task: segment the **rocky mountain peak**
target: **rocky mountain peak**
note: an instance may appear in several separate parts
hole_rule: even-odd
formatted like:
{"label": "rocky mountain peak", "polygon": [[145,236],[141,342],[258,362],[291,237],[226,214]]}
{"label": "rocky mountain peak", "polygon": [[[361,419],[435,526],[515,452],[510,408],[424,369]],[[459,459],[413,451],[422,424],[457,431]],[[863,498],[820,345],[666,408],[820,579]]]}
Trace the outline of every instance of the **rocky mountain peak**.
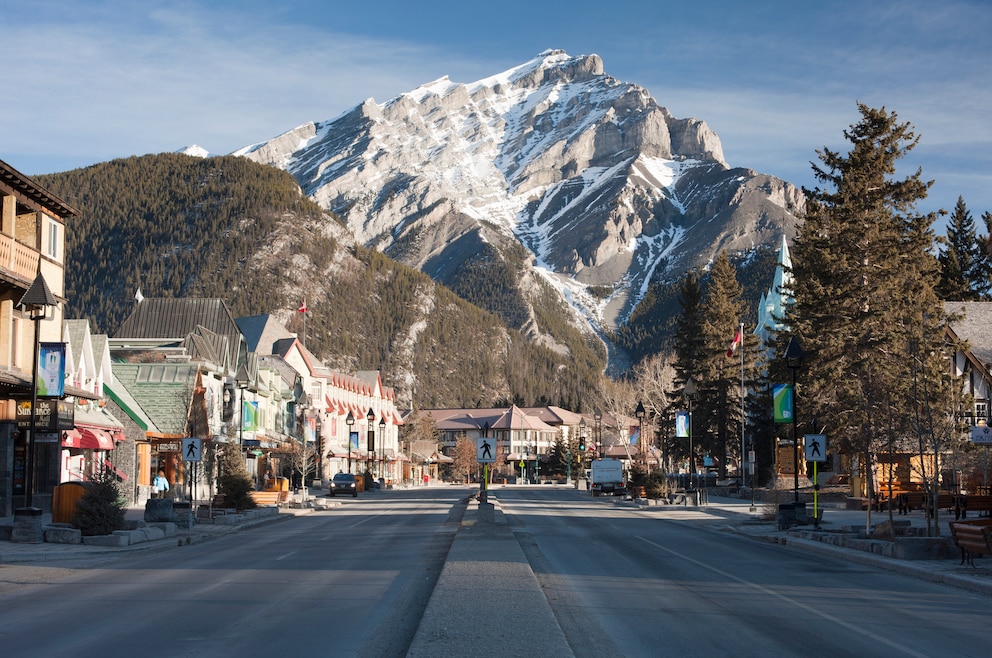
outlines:
{"label": "rocky mountain peak", "polygon": [[802,194],[786,182],[727,165],[718,136],[700,119],[675,117],[642,87],[608,76],[599,55],[570,56],[562,50],[548,50],[522,65],[472,83],[456,83],[445,76],[378,105],[372,98],[332,121],[305,124],[271,140],[242,149],[238,154],[288,170],[313,200],[339,215],[359,240],[448,284],[460,271],[461,265],[511,240],[531,253],[531,266],[521,273],[520,295],[550,284],[597,327],[622,323],[645,293],[651,278],[674,278],[689,267],[705,267],[721,249],[749,249],[759,244],[777,245],[784,233],[791,235]]}

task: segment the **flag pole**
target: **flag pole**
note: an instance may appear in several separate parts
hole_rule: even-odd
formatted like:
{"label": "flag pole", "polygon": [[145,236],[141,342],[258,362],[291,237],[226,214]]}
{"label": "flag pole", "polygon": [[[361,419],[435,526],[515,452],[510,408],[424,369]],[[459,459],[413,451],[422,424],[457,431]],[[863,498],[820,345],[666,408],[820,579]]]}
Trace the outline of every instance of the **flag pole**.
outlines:
{"label": "flag pole", "polygon": [[[745,447],[745,430],[746,426],[745,403],[746,389],[745,391],[744,364],[745,340],[743,331],[745,323],[741,322],[740,325],[741,345],[740,349],[741,355],[741,456],[740,463],[742,467],[746,458]],[[743,468],[741,468],[741,483],[744,484],[745,480],[745,474]],[[751,484],[753,489],[753,473],[751,479]]]}

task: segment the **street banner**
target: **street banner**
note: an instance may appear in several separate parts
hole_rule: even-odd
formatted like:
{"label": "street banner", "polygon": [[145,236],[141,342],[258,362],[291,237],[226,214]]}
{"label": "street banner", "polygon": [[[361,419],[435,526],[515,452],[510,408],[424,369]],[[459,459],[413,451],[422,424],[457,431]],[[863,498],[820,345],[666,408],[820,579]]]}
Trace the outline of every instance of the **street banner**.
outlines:
{"label": "street banner", "polygon": [[689,415],[687,411],[676,411],[676,438],[689,438]]}
{"label": "street banner", "polygon": [[65,357],[66,343],[43,342],[39,347],[39,370],[37,374],[37,395],[41,397],[63,397],[64,393],[65,369]]}
{"label": "street banner", "polygon": [[992,427],[987,426],[975,426],[971,428],[971,442],[975,444],[983,444],[987,445],[992,444]]}
{"label": "street banner", "polygon": [[774,423],[793,423],[793,389],[791,384],[775,384],[773,387]]}
{"label": "street banner", "polygon": [[258,401],[246,401],[243,404],[242,425],[243,431],[257,431],[258,407]]}

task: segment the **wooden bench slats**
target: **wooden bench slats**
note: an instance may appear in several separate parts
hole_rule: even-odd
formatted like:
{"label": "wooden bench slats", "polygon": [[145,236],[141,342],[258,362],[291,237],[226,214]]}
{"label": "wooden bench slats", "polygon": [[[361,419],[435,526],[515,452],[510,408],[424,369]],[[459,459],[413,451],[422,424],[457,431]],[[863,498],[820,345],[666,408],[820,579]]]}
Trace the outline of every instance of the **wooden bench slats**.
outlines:
{"label": "wooden bench slats", "polygon": [[287,501],[288,499],[288,491],[253,491],[250,492],[253,499],[257,505],[278,505]]}
{"label": "wooden bench slats", "polygon": [[967,563],[974,567],[974,556],[992,555],[992,519],[980,519],[969,521],[955,521],[949,522],[952,539],[962,552],[961,564]]}

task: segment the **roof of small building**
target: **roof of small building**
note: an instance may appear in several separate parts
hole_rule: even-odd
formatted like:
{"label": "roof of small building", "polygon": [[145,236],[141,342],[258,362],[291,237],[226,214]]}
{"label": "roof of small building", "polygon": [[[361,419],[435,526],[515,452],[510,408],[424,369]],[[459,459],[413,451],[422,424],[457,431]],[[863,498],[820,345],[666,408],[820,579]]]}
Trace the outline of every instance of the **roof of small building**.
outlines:
{"label": "roof of small building", "polygon": [[172,340],[180,343],[195,333],[205,336],[214,335],[213,343],[214,349],[226,356],[228,366],[234,368],[238,362],[242,344],[242,333],[223,299],[177,298],[144,298],[126,319],[113,337],[116,340],[129,338],[142,340],[147,339]]}
{"label": "roof of small building", "polygon": [[949,314],[964,314],[960,319],[952,323],[953,332],[960,338],[968,341],[972,355],[986,365],[992,364],[992,302],[945,302],[944,309]]}

